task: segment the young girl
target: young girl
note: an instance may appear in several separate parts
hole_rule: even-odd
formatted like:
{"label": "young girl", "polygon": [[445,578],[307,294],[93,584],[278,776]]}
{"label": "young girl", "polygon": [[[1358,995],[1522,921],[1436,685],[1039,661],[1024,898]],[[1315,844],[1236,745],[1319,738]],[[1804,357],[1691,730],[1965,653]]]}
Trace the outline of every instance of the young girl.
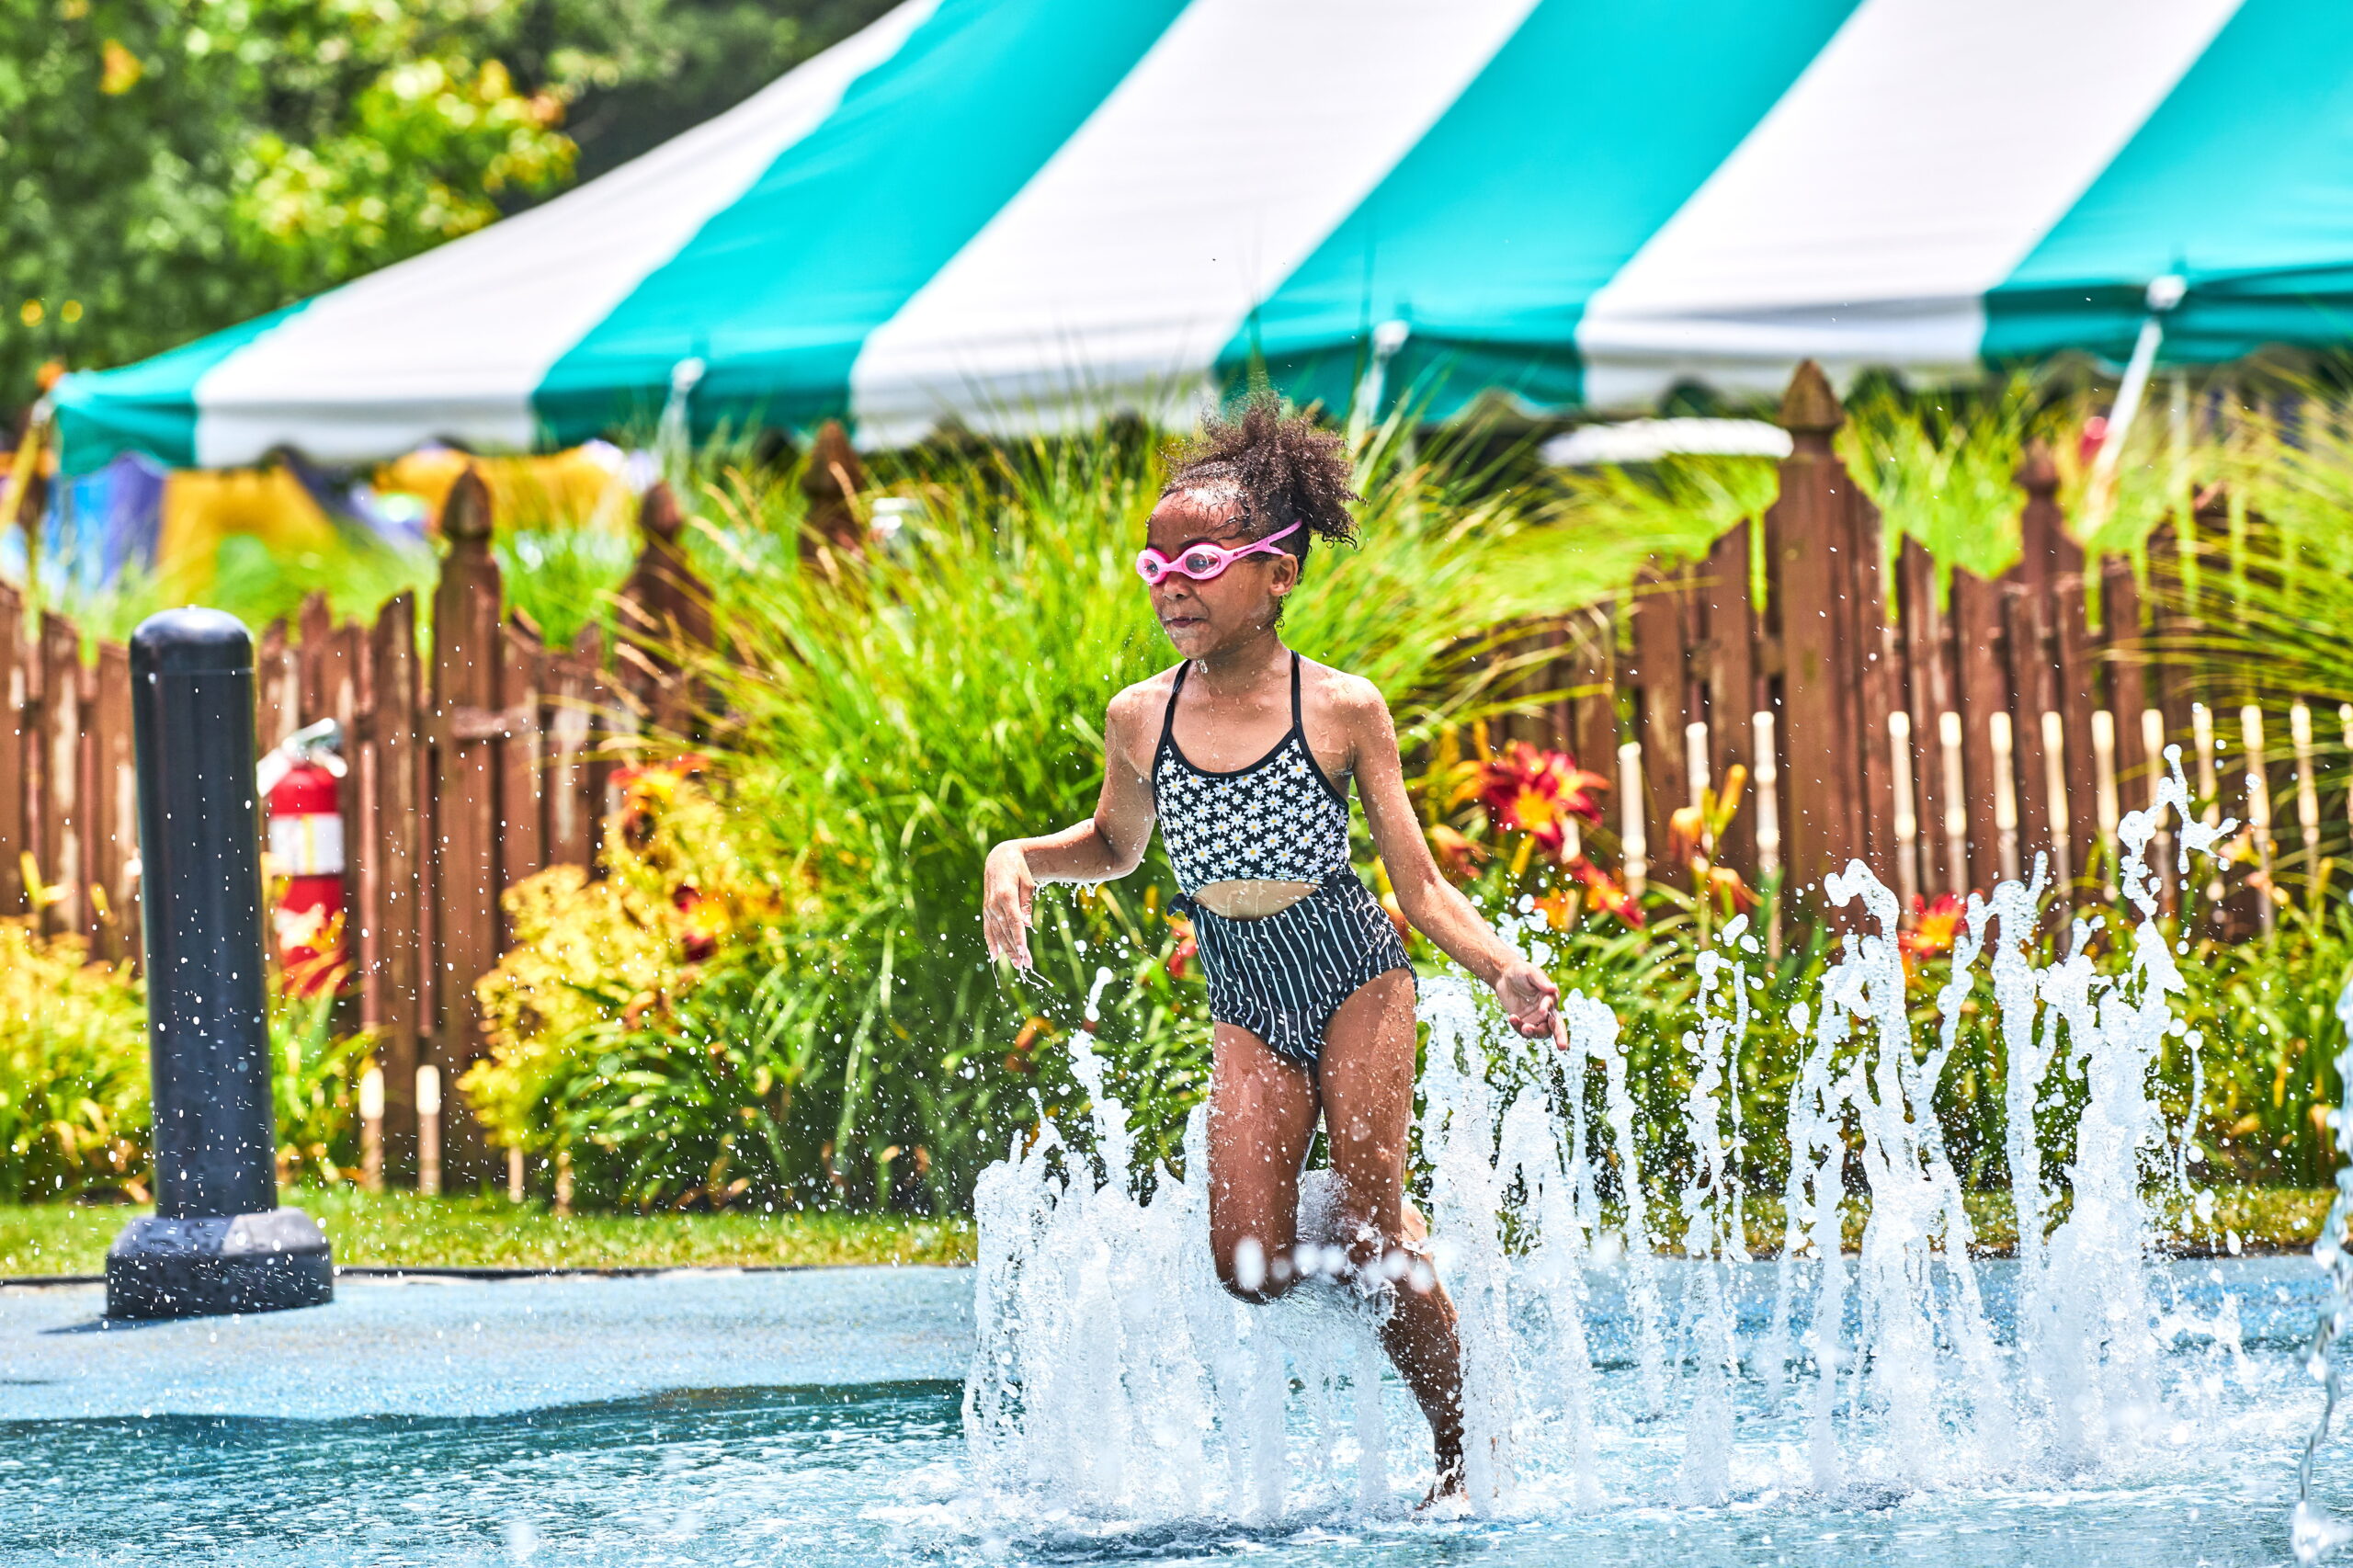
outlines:
{"label": "young girl", "polygon": [[1371,834],[1407,920],[1494,990],[1515,1027],[1527,1036],[1562,1038],[1554,983],[1507,947],[1437,869],[1406,794],[1397,738],[1382,695],[1363,678],[1301,659],[1278,636],[1283,601],[1298,585],[1313,540],[1354,543],[1349,466],[1341,440],[1260,396],[1232,423],[1214,419],[1176,467],[1150,518],[1138,569],[1181,664],[1115,695],[1107,712],[1105,779],[1093,818],[1051,835],[997,844],[986,862],[983,922],[990,954],[1027,967],[1029,911],[1038,884],[1116,880],[1141,864],[1156,816],[1205,969],[1214,1031],[1209,1153],[1211,1246],[1222,1283],[1242,1301],[1267,1302],[1292,1286],[1301,1173],[1320,1116],[1326,1135],[1343,1238],[1359,1287],[1386,1298],[1381,1343],[1433,1427],[1438,1496],[1461,1487],[1461,1373],[1454,1310],[1423,1255],[1421,1228],[1402,1190],[1416,1053],[1415,976],[1396,929],[1350,867],[1348,780],[1356,780]]}

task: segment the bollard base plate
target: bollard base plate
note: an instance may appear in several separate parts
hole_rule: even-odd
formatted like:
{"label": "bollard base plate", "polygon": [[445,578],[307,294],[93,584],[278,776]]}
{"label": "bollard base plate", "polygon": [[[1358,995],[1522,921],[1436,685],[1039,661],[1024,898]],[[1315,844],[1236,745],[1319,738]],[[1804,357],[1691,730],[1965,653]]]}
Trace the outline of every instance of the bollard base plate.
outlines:
{"label": "bollard base plate", "polygon": [[324,1304],[334,1297],[330,1244],[314,1221],[301,1210],[281,1208],[266,1212],[218,1217],[171,1219],[150,1215],[134,1219],[118,1236],[106,1257],[107,1317],[133,1320],[264,1312]]}

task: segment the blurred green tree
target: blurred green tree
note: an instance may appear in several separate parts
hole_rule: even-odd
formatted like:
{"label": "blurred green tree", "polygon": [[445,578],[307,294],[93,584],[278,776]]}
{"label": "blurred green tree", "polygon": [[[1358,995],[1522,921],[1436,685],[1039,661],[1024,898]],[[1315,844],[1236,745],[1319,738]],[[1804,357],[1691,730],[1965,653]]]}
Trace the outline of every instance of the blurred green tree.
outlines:
{"label": "blurred green tree", "polygon": [[879,0],[0,0],[0,409],[30,400],[37,366],[54,358],[78,369],[124,363],[251,317],[464,233],[567,186],[585,163],[594,175],[732,104],[887,7]]}

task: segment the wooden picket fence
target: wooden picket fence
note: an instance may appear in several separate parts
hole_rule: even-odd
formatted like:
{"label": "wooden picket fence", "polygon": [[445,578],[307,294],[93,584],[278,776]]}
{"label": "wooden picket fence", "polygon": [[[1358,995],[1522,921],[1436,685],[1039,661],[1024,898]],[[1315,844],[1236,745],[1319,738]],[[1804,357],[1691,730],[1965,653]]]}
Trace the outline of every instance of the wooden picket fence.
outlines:
{"label": "wooden picket fence", "polygon": [[[1905,900],[1985,890],[2043,861],[2052,886],[2073,903],[2109,895],[2120,816],[2149,803],[2165,744],[2182,746],[2194,797],[2252,825],[2256,857],[2273,864],[2272,794],[2293,790],[2304,858],[2317,854],[2324,790],[2341,815],[2353,812],[2344,780],[2317,774],[2309,709],[2290,709],[2291,748],[2266,744],[2260,710],[2220,713],[2200,699],[2189,667],[2164,656],[2175,641],[2147,608],[2131,562],[2119,556],[2090,562],[2064,528],[2056,466],[2035,452],[2020,472],[2022,560],[1996,582],[1954,569],[1940,594],[1936,565],[1915,540],[1903,540],[1889,572],[1879,515],[1832,449],[1844,413],[1819,369],[1805,365],[1792,381],[1780,411],[1794,449],[1780,466],[1779,497],[1764,517],[1724,533],[1699,561],[1648,571],[1623,600],[1578,611],[1547,632],[1552,653],[1525,680],[1567,696],[1513,733],[1563,748],[1618,785],[1619,830],[1631,878],[1682,877],[1665,862],[1671,814],[1741,766],[1751,786],[1715,859],[1754,882],[1775,874],[1802,892],[1857,858],[1872,866]],[[2234,932],[2268,924],[2270,904],[2243,890],[2216,913]],[[2342,718],[2353,751],[2353,711]]]}
{"label": "wooden picket fence", "polygon": [[[449,1085],[482,1051],[473,982],[494,965],[505,943],[500,895],[550,865],[594,863],[599,821],[615,803],[612,778],[629,736],[649,723],[676,728],[688,701],[666,650],[710,637],[710,597],[677,545],[682,517],[666,488],[650,491],[642,511],[642,551],[617,604],[618,637],[592,625],[569,647],[550,647],[504,603],[486,486],[470,472],[452,491],[441,520],[449,549],[434,597],[428,643],[420,644],[417,603],[407,594],[388,602],[370,625],[334,621],[323,598],[310,600],[295,625],[267,628],[256,649],[257,734],[265,747],[324,717],[340,720],[346,740],[347,941],[358,1020],[377,1032],[385,1090],[384,1165],[397,1178],[416,1172],[418,1067],[428,1066]],[[136,959],[140,912],[128,649],[104,641],[86,661],[80,631],[64,617],[28,618],[17,594],[0,584],[0,672],[13,723],[0,729],[0,915],[37,910],[49,930],[82,933],[104,959]],[[449,1093],[439,1130],[439,1164],[454,1185],[494,1179],[505,1167]]]}
{"label": "wooden picket fence", "polygon": [[[1794,446],[1768,513],[1722,535],[1700,561],[1654,569],[1620,601],[1575,609],[1540,629],[1537,688],[1566,694],[1513,726],[1614,779],[1629,878],[1682,879],[1669,860],[1669,817],[1739,765],[1753,782],[1716,859],[1755,882],[1778,873],[1801,897],[1852,858],[1866,860],[1906,897],[1986,889],[2047,853],[2056,886],[2075,901],[2103,896],[2118,817],[2150,798],[2152,762],[2167,741],[2184,744],[2199,795],[2255,824],[2258,853],[2270,859],[2271,790],[2292,789],[2306,856],[2315,855],[2323,790],[2313,767],[2310,712],[2296,709],[2292,766],[2249,708],[2231,725],[2198,700],[2188,669],[2163,662],[2129,562],[2087,562],[2065,532],[2052,464],[2033,460],[2021,475],[2024,559],[1998,582],[1953,572],[1942,595],[1927,554],[1907,540],[1887,572],[1879,516],[1832,450],[1842,411],[1821,371],[1808,364],[1792,381],[1780,414]],[[620,635],[591,628],[569,647],[551,647],[504,604],[486,487],[471,472],[453,489],[441,520],[449,548],[425,644],[410,597],[387,603],[371,625],[335,623],[320,599],[260,639],[257,732],[266,746],[323,717],[344,725],[348,929],[358,1019],[377,1031],[385,1083],[384,1166],[396,1179],[417,1170],[419,1067],[449,1085],[483,1048],[473,985],[503,951],[501,893],[546,866],[594,863],[599,821],[616,803],[612,775],[633,733],[688,724],[693,703],[665,650],[711,640],[710,597],[677,545],[683,519],[665,487],[645,497],[641,558],[619,597]],[[83,933],[104,958],[136,958],[139,915],[128,651],[101,642],[92,660],[65,618],[34,617],[0,584],[0,915],[33,907],[51,929]],[[854,539],[857,462],[836,428],[822,440],[808,480],[812,538]],[[496,1179],[499,1160],[449,1094],[440,1119],[440,1161],[453,1184]],[[2231,919],[2242,930],[2268,919],[2269,903],[2243,897]],[[2225,770],[2216,761],[2226,738],[2244,755]],[[2338,779],[2331,805],[2353,812]]]}

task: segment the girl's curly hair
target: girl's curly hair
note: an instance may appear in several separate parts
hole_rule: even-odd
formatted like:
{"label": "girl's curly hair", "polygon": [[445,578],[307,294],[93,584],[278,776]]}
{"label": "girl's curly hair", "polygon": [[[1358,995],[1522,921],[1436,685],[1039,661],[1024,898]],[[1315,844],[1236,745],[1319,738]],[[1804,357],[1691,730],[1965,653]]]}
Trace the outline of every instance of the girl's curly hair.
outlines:
{"label": "girl's curly hair", "polygon": [[1336,544],[1356,544],[1359,536],[1348,504],[1362,499],[1352,488],[1353,472],[1342,437],[1321,429],[1308,414],[1286,415],[1276,394],[1264,390],[1249,397],[1231,417],[1211,416],[1198,437],[1173,454],[1170,475],[1160,494],[1193,490],[1231,494],[1238,503],[1248,537],[1262,538],[1301,522],[1305,528],[1279,547],[1304,560],[1313,540],[1319,538]]}

